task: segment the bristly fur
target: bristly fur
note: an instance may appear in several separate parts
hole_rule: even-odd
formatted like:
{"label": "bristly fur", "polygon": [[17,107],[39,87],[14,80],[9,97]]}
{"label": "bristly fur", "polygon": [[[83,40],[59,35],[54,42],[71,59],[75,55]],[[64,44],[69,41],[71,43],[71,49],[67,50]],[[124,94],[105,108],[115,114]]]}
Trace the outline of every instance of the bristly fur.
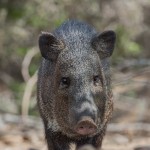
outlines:
{"label": "bristly fur", "polygon": [[[49,150],[91,150],[100,149],[105,132],[107,124],[111,116],[113,108],[113,99],[111,85],[110,67],[109,58],[113,52],[116,37],[114,31],[106,31],[101,34],[96,31],[93,27],[80,21],[73,20],[71,21],[67,21],[51,33],[47,32],[42,32],[39,38],[39,47],[43,58],[41,64],[38,75],[37,98],[39,110],[44,123],[46,139],[47,141]],[[96,131],[94,133],[84,136],[78,134],[75,130],[76,124],[78,123],[82,116],[87,116],[92,118],[97,127]],[[68,79],[68,85],[63,85],[62,80],[63,78]],[[97,85],[93,79],[98,76]]]}

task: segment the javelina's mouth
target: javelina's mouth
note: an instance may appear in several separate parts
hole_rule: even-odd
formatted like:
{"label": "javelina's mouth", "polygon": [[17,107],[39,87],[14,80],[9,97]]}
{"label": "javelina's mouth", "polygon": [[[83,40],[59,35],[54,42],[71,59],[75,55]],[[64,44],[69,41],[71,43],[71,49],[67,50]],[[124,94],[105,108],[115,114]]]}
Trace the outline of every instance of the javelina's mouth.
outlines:
{"label": "javelina's mouth", "polygon": [[86,135],[90,135],[95,133],[97,129],[97,127],[93,120],[88,117],[83,117],[85,118],[81,118],[83,119],[79,121],[75,127],[75,132],[80,135],[84,135],[82,136]]}

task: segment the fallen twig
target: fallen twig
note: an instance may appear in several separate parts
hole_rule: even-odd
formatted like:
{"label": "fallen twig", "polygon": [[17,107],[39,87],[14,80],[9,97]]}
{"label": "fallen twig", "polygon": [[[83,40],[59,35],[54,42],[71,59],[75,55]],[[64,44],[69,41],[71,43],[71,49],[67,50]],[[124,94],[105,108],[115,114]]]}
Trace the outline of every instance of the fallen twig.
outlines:
{"label": "fallen twig", "polygon": [[22,65],[22,70],[21,68],[22,75],[26,83],[30,78],[29,69],[29,66],[33,57],[38,53],[38,51],[34,46],[32,49],[28,51],[23,60]]}
{"label": "fallen twig", "polygon": [[28,114],[29,104],[32,93],[33,88],[37,81],[37,70],[32,77],[28,80],[26,85],[25,90],[22,101],[22,116],[27,116]]}

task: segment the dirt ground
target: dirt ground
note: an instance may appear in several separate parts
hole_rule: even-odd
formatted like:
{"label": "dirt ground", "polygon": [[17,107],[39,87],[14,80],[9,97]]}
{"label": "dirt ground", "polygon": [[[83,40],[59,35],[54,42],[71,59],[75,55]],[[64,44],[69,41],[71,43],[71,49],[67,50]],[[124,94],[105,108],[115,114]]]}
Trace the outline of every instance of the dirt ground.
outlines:
{"label": "dirt ground", "polygon": [[[103,150],[150,150],[150,72],[150,68],[142,68],[144,69],[134,71],[134,72],[124,70],[120,72],[115,74],[113,78],[114,82],[113,84],[114,100],[114,111],[112,119],[108,127],[107,133],[104,139],[102,147]],[[9,114],[0,114],[0,150],[46,150],[46,144],[44,139],[43,126],[39,118],[31,117],[27,118],[23,121],[21,117]]]}

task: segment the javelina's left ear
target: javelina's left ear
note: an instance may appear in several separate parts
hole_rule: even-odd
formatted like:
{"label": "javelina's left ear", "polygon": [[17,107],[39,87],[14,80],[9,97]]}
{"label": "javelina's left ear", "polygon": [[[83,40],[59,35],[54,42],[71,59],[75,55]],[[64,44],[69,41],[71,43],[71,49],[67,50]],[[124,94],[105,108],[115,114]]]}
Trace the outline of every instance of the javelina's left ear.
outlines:
{"label": "javelina's left ear", "polygon": [[39,46],[41,54],[44,58],[52,61],[56,61],[57,58],[59,54],[65,47],[64,43],[59,39],[54,36],[53,34],[46,32],[42,32],[40,36],[39,37]]}
{"label": "javelina's left ear", "polygon": [[101,59],[105,58],[106,57],[110,57],[112,55],[114,48],[116,39],[116,35],[114,31],[106,31],[98,35],[92,39],[92,46],[98,53]]}

